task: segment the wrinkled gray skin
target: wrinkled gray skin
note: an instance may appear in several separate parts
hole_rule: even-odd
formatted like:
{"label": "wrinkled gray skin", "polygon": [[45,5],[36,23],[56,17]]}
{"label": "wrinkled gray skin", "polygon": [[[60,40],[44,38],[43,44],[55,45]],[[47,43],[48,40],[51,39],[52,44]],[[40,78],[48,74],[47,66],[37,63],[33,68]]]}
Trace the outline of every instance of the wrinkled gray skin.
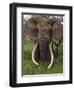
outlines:
{"label": "wrinkled gray skin", "polygon": [[24,30],[25,34],[26,33],[38,44],[35,52],[35,57],[34,55],[35,60],[48,61],[50,62],[51,58],[50,60],[51,57],[50,56],[49,46],[51,42],[56,42],[57,43],[61,37],[62,30],[63,29],[59,27],[61,27],[61,22],[60,24],[59,20],[57,20],[54,18],[49,19],[48,17],[39,16],[37,17],[38,16],[34,17],[36,16],[32,17],[26,21],[27,22],[23,25],[24,27],[23,26]]}

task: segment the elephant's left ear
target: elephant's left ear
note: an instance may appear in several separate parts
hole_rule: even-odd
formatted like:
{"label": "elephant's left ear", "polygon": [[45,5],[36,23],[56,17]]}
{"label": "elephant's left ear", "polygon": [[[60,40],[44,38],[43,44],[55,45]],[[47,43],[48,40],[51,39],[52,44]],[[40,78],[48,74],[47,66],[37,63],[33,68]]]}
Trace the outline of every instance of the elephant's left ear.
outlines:
{"label": "elephant's left ear", "polygon": [[61,39],[62,39],[63,35],[63,24],[55,22],[52,26],[52,41],[58,44]]}

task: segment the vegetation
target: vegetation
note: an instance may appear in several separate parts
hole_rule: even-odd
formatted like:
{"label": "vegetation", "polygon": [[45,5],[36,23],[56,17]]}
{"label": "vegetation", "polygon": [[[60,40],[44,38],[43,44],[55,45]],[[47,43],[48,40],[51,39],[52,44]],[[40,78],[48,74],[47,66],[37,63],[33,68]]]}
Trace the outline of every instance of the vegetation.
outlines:
{"label": "vegetation", "polygon": [[39,66],[36,66],[32,61],[32,57],[31,57],[33,46],[34,48],[34,41],[30,40],[29,38],[25,38],[24,40],[23,47],[23,74],[25,75],[29,75],[42,74],[52,74],[59,73],[63,73],[63,45],[60,45],[59,47],[59,51],[58,55],[55,56],[53,64],[51,68],[49,69],[47,68],[49,64],[50,63],[45,62],[47,63],[44,63],[40,62]]}

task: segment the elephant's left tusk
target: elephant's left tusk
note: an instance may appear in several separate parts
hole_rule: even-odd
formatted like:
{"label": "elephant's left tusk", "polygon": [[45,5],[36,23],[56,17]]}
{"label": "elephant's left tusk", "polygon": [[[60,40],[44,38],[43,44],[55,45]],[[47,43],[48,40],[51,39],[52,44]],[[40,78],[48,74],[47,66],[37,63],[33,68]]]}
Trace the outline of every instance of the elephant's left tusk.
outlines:
{"label": "elephant's left tusk", "polygon": [[36,45],[35,45],[33,50],[32,53],[32,60],[35,65],[39,65],[39,63],[37,63],[34,57],[34,54],[37,47],[37,42]]}
{"label": "elephant's left tusk", "polygon": [[52,49],[52,41],[49,48],[50,51],[51,61],[48,67],[48,69],[52,66],[54,57]]}

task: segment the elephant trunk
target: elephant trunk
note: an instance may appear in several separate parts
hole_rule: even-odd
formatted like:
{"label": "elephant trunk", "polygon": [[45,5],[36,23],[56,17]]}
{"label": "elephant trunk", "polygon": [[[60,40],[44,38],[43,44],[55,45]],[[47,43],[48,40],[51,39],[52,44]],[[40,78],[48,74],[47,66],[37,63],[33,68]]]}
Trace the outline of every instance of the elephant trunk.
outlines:
{"label": "elephant trunk", "polygon": [[39,46],[40,56],[40,60],[43,61],[49,61],[50,63],[50,56],[49,45],[48,41],[44,39],[40,39],[42,40],[39,40]]}

